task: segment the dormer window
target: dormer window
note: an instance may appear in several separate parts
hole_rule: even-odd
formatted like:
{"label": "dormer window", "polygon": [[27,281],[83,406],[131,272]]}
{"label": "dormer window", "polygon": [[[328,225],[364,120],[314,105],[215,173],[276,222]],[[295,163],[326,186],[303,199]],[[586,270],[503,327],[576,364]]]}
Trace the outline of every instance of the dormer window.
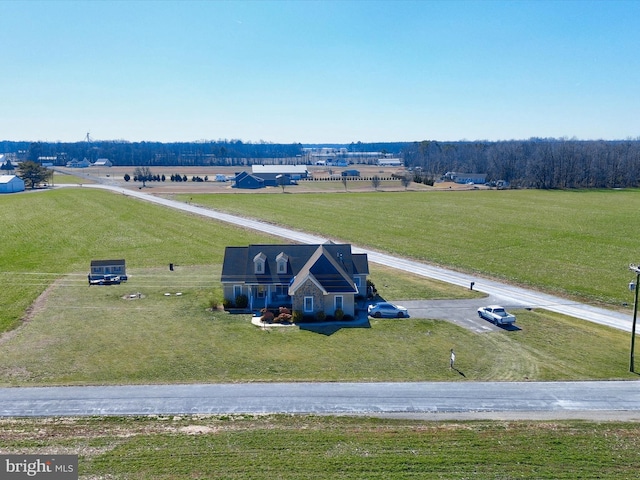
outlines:
{"label": "dormer window", "polygon": [[277,269],[277,273],[280,274],[286,274],[288,270],[287,266],[288,264],[288,256],[283,252],[282,252],[276,257]]}
{"label": "dormer window", "polygon": [[254,273],[257,274],[264,274],[265,272],[266,256],[265,254],[261,252],[255,256],[253,260],[254,264]]}

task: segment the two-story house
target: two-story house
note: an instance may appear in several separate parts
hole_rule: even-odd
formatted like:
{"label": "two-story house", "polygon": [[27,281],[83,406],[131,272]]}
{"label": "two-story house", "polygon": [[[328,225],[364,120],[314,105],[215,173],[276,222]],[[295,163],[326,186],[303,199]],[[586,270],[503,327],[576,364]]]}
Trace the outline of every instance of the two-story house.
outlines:
{"label": "two-story house", "polygon": [[233,303],[239,295],[246,295],[249,302],[249,309],[255,311],[265,307],[287,306],[308,316],[315,315],[321,311],[328,315],[333,315],[339,308],[346,315],[354,316],[357,298],[366,296],[366,280],[369,272],[367,255],[353,253],[350,244],[325,243],[320,245],[252,245],[240,247],[226,247],[221,278],[225,299]]}

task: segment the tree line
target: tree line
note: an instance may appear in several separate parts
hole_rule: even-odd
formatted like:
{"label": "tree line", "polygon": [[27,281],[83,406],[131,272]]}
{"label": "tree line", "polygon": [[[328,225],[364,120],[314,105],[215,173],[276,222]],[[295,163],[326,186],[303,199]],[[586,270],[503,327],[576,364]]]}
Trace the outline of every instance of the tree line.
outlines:
{"label": "tree line", "polygon": [[414,142],[403,149],[403,158],[407,167],[419,167],[424,171],[437,177],[446,172],[486,173],[488,181],[504,180],[514,187],[547,189],[639,187],[640,183],[640,140],[610,141],[587,141],[556,139],[532,139],[525,141],[484,142],[440,142],[432,141]]}
{"label": "tree line", "polygon": [[[494,142],[484,141],[441,142],[428,140],[417,142],[392,142],[336,144],[318,145],[260,143],[246,143],[239,140],[228,140],[176,143],[108,141],[65,143],[1,141],[0,151],[16,154],[20,161],[36,161],[42,157],[49,157],[57,167],[73,159],[87,159],[93,163],[100,158],[108,158],[115,166],[240,166],[264,163],[312,164],[315,158],[305,155],[304,148],[321,146],[344,148],[350,153],[375,152],[400,158],[406,167],[420,171],[425,178],[438,178],[447,172],[470,173],[486,173],[488,181],[506,180],[513,187],[550,189],[563,188],[601,188],[638,187],[640,182],[640,139],[613,141],[586,141],[570,139],[533,139]],[[374,164],[376,157],[365,161]]]}

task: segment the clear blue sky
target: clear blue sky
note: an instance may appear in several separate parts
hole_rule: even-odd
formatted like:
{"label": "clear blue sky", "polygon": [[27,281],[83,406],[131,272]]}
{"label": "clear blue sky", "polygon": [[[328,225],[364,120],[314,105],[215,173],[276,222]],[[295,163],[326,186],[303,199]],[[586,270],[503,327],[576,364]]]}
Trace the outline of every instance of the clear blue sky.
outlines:
{"label": "clear blue sky", "polygon": [[94,139],[162,142],[231,139],[280,143],[334,143],[430,140],[501,140],[543,137],[590,139],[640,138],[640,1],[190,1],[79,1],[73,2],[0,0],[0,140],[82,141],[88,131]]}

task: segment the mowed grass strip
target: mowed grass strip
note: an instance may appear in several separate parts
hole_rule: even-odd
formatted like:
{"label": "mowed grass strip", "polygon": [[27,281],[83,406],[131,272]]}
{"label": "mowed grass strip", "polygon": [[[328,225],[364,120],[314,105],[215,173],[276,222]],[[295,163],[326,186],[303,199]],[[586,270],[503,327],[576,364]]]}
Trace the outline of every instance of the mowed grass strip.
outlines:
{"label": "mowed grass strip", "polygon": [[603,479],[636,478],[640,463],[640,427],[639,423],[549,421],[545,422],[428,422],[403,420],[296,416],[213,416],[209,417],[175,416],[171,417],[33,419],[0,419],[0,436],[5,454],[32,454],[44,452],[78,453],[79,457],[79,474],[81,478],[147,478],[162,479],[193,478],[362,479],[385,479],[550,478],[557,479],[598,478]]}
{"label": "mowed grass strip", "polygon": [[[564,295],[579,297],[589,302],[618,306],[634,301],[626,286],[633,277],[628,270],[628,263],[640,261],[637,223],[640,219],[640,190],[551,191],[529,190],[489,191],[474,191],[337,193],[333,194],[271,194],[268,203],[263,195],[248,194],[226,195],[190,195],[192,202],[224,211],[253,217],[388,252],[481,275],[486,275]],[[295,192],[295,187],[290,187],[287,192]]]}

